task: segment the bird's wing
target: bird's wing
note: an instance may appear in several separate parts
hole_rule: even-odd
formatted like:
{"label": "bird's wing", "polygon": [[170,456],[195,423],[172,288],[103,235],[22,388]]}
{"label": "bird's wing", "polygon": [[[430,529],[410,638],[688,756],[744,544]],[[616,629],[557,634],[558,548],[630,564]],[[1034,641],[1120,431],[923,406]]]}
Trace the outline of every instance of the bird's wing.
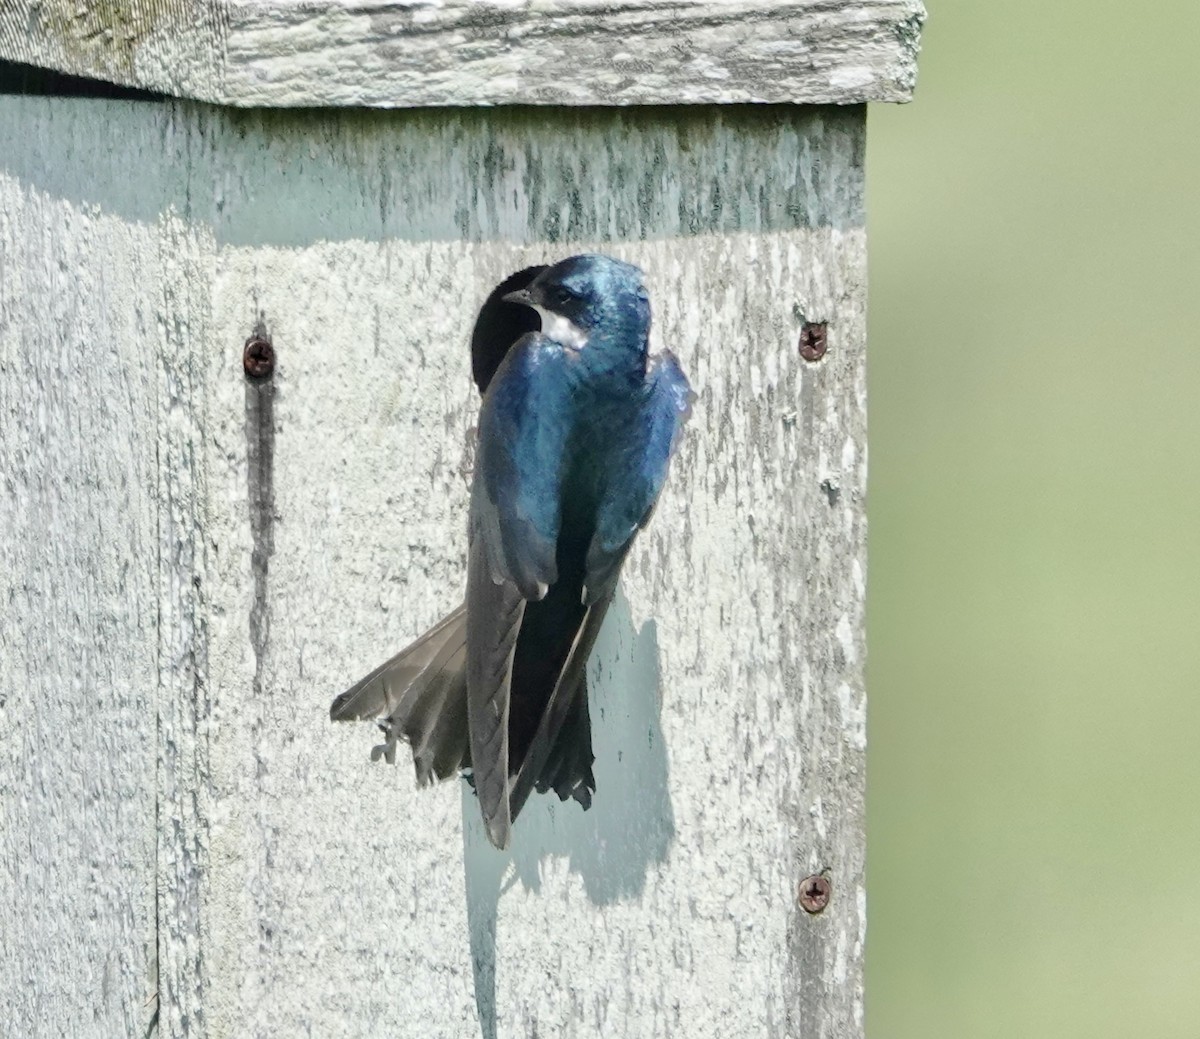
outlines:
{"label": "bird's wing", "polygon": [[510,798],[510,809],[513,819],[518,814],[541,776],[552,752],[558,743],[558,738],[576,697],[583,695],[586,665],[612,598],[611,591],[606,597],[589,605],[577,631],[568,655],[544,710],[529,748],[513,781]]}
{"label": "bird's wing", "polygon": [[526,601],[513,583],[493,581],[482,538],[473,536],[468,559],[467,621],[467,716],[474,785],[490,841],[500,849],[507,847],[512,821],[509,798],[508,741],[510,692],[513,655]]}
{"label": "bird's wing", "polygon": [[609,474],[605,494],[598,511],[597,526],[588,551],[584,601],[588,606],[612,596],[621,566],[633,537],[648,521],[666,479],[669,463],[691,409],[695,396],[674,355],[664,351],[647,373],[646,397],[629,450],[619,455],[621,470]]}
{"label": "bird's wing", "polygon": [[467,679],[470,746],[475,786],[490,841],[499,848],[507,847],[514,813],[510,807],[508,728],[513,656],[527,599],[541,599],[557,578],[556,551],[560,518],[561,484],[570,384],[564,347],[537,333],[526,335],[510,350],[490,383],[480,412],[479,441],[471,499],[467,605]]}
{"label": "bird's wing", "polygon": [[647,522],[666,479],[668,466],[695,397],[673,354],[663,353],[647,373],[646,396],[637,427],[629,438],[630,450],[616,453],[617,468],[608,474],[606,493],[600,505],[596,528],[587,555],[584,594],[585,614],[511,791],[511,810],[515,817],[531,792],[557,742],[558,735],[576,697],[582,693],[585,667],[616,589],[619,573],[636,531]]}
{"label": "bird's wing", "polygon": [[557,578],[555,558],[560,519],[562,464],[565,448],[571,389],[567,350],[538,332],[524,335],[509,351],[492,381],[481,405],[476,463],[471,502],[472,535],[482,538],[492,578],[515,584],[525,599],[540,599]]}

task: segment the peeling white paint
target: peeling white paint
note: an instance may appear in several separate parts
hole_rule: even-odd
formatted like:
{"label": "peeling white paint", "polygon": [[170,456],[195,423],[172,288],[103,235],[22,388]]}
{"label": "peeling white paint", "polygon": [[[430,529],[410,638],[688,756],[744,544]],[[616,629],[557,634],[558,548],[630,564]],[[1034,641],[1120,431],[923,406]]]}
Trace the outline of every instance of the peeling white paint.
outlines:
{"label": "peeling white paint", "polygon": [[858,662],[857,640],[859,636],[851,624],[848,614],[843,613],[839,618],[835,630],[835,635],[848,663],[852,665]]}
{"label": "peeling white paint", "polygon": [[839,683],[836,694],[845,737],[856,750],[865,751],[866,743],[866,720],[865,701],[855,695],[848,683]]}
{"label": "peeling white paint", "polygon": [[851,565],[851,574],[856,597],[859,602],[865,598],[866,590],[866,582],[864,566],[859,559],[855,559]]}
{"label": "peeling white paint", "polygon": [[848,437],[843,441],[841,456],[841,471],[848,473],[853,472],[857,466],[855,465],[858,452],[858,445],[852,437]]}

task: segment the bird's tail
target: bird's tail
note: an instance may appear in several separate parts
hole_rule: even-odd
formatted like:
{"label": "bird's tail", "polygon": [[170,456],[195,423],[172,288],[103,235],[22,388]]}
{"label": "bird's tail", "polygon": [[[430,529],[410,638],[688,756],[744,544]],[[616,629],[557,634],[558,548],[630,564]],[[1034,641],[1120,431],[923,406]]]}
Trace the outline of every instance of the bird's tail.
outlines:
{"label": "bird's tail", "polygon": [[[330,707],[332,721],[378,720],[386,741],[372,750],[372,760],[394,761],[398,741],[403,740],[410,745],[418,783],[423,786],[470,768],[466,679],[466,610],[462,605],[419,638],[336,698]],[[563,801],[573,796],[586,810],[595,787],[586,689],[581,689],[535,785],[539,793],[553,789]],[[510,762],[510,769],[515,774],[521,762]]]}
{"label": "bird's tail", "polygon": [[372,752],[372,758],[394,761],[397,742],[402,739],[410,744],[418,781],[422,785],[447,778],[463,767],[467,754],[465,607],[459,607],[418,639],[335,699],[329,712],[333,721],[373,719],[378,721],[387,741]]}

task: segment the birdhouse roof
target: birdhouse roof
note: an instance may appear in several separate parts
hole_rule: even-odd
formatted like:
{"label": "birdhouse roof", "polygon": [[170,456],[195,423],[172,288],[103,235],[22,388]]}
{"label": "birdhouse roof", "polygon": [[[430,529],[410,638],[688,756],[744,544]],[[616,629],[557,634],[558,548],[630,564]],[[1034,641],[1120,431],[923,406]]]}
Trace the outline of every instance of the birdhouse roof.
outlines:
{"label": "birdhouse roof", "polygon": [[404,107],[501,105],[642,105],[907,101],[912,95],[924,7],[917,0],[432,0],[37,0],[14,0],[0,9],[0,59],[216,104],[256,107]]}

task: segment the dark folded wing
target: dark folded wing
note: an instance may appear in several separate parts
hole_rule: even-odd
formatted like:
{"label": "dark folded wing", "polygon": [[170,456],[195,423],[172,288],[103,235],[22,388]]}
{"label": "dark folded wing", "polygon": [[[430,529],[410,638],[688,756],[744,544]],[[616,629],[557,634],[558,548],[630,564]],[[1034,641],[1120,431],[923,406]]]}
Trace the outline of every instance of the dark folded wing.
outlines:
{"label": "dark folded wing", "polygon": [[527,600],[540,600],[557,578],[556,552],[561,510],[561,485],[570,384],[564,347],[539,334],[528,334],[512,347],[489,384],[480,413],[479,438],[470,509],[467,609],[467,697],[471,755],[475,786],[490,841],[501,849],[507,846],[513,816],[509,794],[509,714],[513,657]]}
{"label": "dark folded wing", "polygon": [[[606,597],[593,603],[588,607],[543,713],[534,737],[514,779],[510,796],[511,814],[515,819],[535,786],[542,778],[551,755],[558,746],[563,727],[578,697],[586,695],[585,675],[587,663],[612,598],[611,591]],[[620,560],[615,566],[619,572]]]}
{"label": "dark folded wing", "polygon": [[591,740],[591,727],[586,676],[577,688],[558,734],[552,744],[551,751],[534,784],[537,791],[543,793],[553,790],[563,802],[569,799],[577,800],[585,810],[590,807],[596,787],[592,766],[595,760]]}
{"label": "dark folded wing", "polygon": [[668,466],[695,397],[673,354],[663,353],[647,373],[647,392],[638,422],[623,434],[628,438],[629,450],[613,453],[625,470],[609,474],[606,493],[598,508],[596,529],[588,547],[583,597],[586,611],[527,753],[514,781],[510,799],[512,814],[518,813],[556,751],[561,730],[580,695],[585,695],[584,674],[588,660],[616,588],[619,573],[635,533],[647,522],[666,478]]}
{"label": "dark folded wing", "polygon": [[496,582],[491,575],[484,545],[478,537],[473,537],[469,554],[467,606],[467,700],[470,747],[474,785],[490,840],[498,848],[506,848],[509,839],[512,817],[509,800],[508,748],[509,701],[513,655],[526,602],[514,584],[506,581]]}
{"label": "dark folded wing", "polygon": [[621,564],[635,534],[649,519],[666,479],[669,464],[695,397],[674,355],[664,351],[647,371],[647,394],[636,425],[630,432],[632,442],[628,451],[618,455],[625,470],[610,477],[605,495],[598,510],[596,530],[588,550],[585,601],[589,605],[612,595]]}
{"label": "dark folded wing", "polygon": [[479,420],[478,445],[471,501],[471,527],[473,535],[482,539],[493,578],[514,583],[526,599],[539,599],[556,579],[555,554],[561,516],[561,484],[572,391],[566,349],[538,332],[523,336],[506,355],[484,397]]}

